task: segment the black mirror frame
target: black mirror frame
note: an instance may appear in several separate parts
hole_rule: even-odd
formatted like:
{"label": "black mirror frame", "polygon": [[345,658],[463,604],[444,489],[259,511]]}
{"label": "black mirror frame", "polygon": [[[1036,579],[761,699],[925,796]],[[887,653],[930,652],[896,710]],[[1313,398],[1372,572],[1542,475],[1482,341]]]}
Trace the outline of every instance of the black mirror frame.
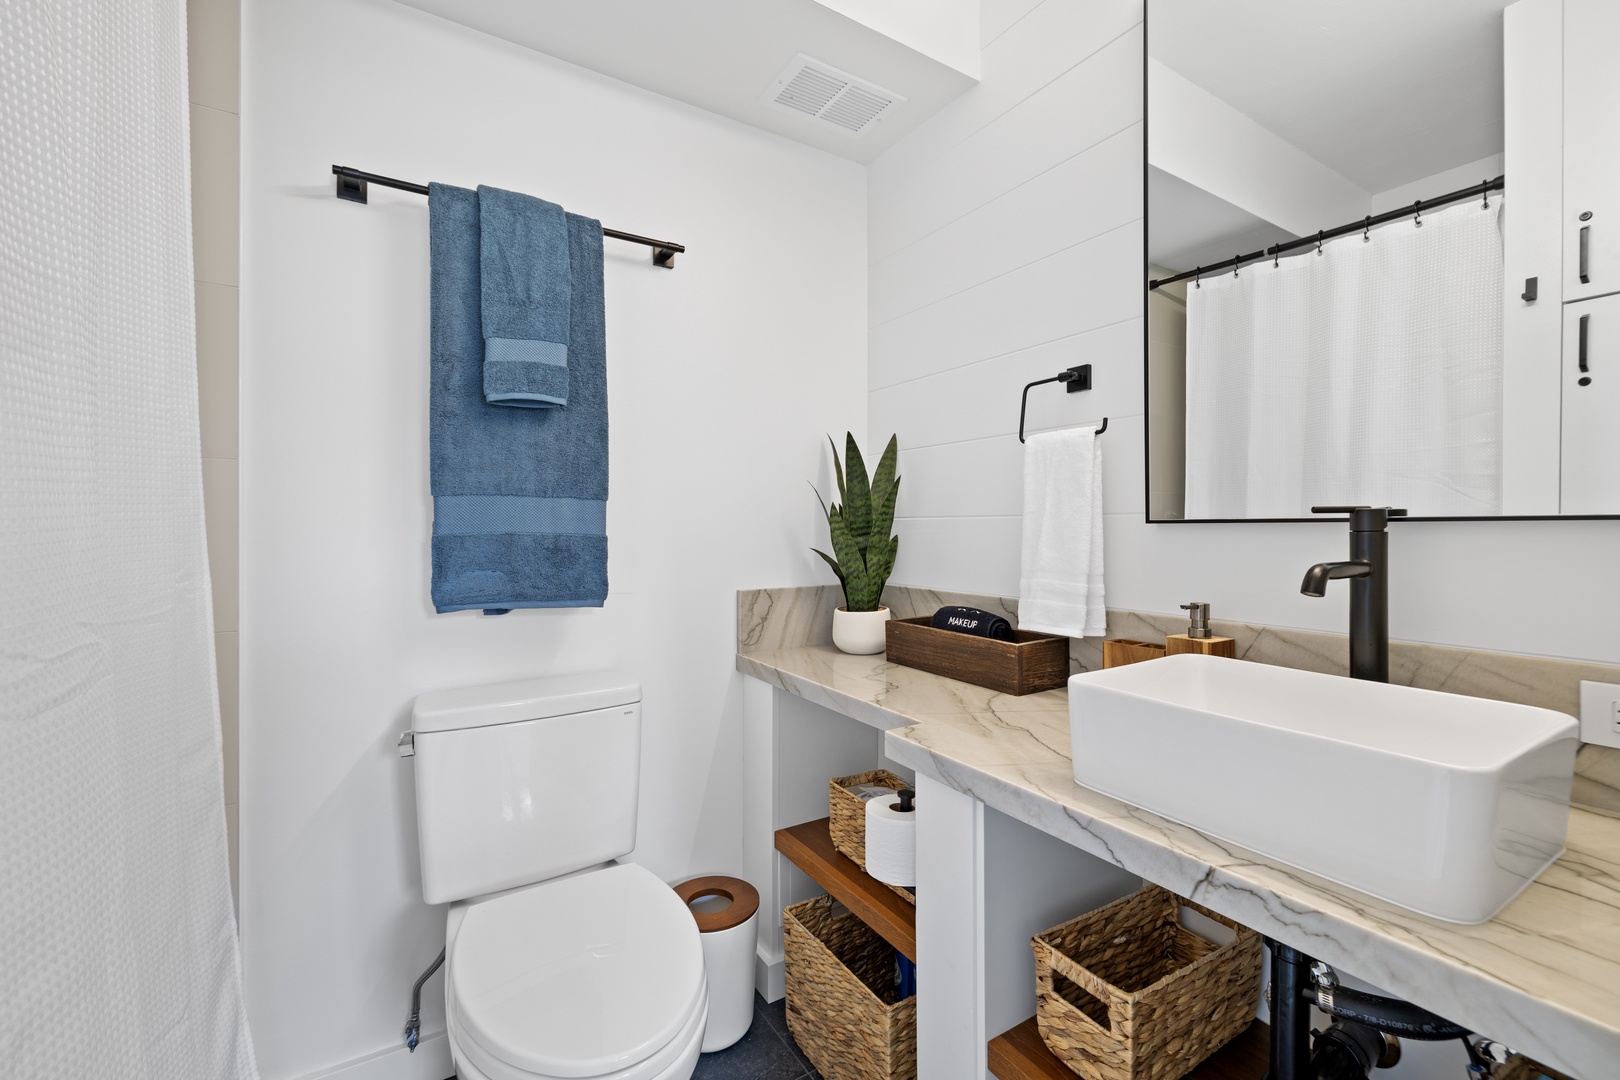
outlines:
{"label": "black mirror frame", "polygon": [[[1152,425],[1149,350],[1151,346],[1147,315],[1148,233],[1151,208],[1149,197],[1149,165],[1147,156],[1150,103],[1148,79],[1148,62],[1153,0],[1144,0],[1143,10],[1142,83],[1142,244],[1143,262],[1141,267],[1143,296],[1142,318],[1143,440],[1144,467],[1143,472],[1144,520],[1149,525],[1250,524],[1266,524],[1324,522],[1322,517],[1264,518],[1155,518],[1152,514],[1152,460],[1151,451]],[[1443,517],[1411,516],[1405,520],[1414,522],[1590,521],[1620,520],[1620,513],[1581,515],[1514,515]],[[1335,524],[1343,524],[1339,519],[1325,519]]]}

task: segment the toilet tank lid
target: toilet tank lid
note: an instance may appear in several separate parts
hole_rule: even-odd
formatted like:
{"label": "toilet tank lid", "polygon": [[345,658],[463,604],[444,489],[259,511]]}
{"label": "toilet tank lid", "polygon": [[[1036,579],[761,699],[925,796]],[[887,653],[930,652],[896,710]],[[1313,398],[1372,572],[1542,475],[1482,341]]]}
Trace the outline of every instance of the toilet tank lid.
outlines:
{"label": "toilet tank lid", "polygon": [[430,692],[416,697],[412,713],[412,728],[415,733],[439,732],[497,725],[593,711],[640,702],[641,690],[638,680],[615,670],[550,676]]}

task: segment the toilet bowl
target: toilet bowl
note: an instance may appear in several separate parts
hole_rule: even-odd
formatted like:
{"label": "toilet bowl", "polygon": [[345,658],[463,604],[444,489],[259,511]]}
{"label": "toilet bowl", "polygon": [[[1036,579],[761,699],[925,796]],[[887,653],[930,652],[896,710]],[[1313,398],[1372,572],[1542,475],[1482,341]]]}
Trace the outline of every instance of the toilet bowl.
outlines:
{"label": "toilet bowl", "polygon": [[692,1074],[704,1035],[709,1007],[700,936],[684,902],[655,875],[635,864],[616,864],[454,906],[447,922],[446,1003],[451,1049],[461,1080],[684,1080]]}

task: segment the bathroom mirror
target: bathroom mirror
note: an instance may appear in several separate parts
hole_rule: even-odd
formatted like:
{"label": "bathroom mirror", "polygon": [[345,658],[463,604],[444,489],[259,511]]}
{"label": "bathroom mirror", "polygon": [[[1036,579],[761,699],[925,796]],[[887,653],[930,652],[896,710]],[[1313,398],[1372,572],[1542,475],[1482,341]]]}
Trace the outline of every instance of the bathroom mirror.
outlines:
{"label": "bathroom mirror", "polygon": [[[1146,0],[1147,501],[1149,521],[1299,520],[1315,505],[1393,505],[1418,518],[1620,516],[1620,266],[1605,289],[1603,206],[1585,193],[1583,177],[1617,168],[1613,121],[1581,102],[1620,99],[1620,78],[1602,58],[1583,59],[1575,16],[1559,17],[1557,0]],[[1605,79],[1596,96],[1571,89]]]}

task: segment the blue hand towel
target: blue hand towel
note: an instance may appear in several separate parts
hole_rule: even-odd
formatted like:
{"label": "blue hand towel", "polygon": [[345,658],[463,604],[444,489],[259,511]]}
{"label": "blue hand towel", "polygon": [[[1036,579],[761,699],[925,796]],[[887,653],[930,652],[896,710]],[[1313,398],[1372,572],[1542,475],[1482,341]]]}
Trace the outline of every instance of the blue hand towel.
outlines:
{"label": "blue hand towel", "polygon": [[549,410],[514,409],[488,405],[482,392],[485,343],[481,320],[480,199],[473,191],[433,183],[430,188],[431,320],[430,458],[434,517],[432,547],[432,597],[437,612],[478,609],[497,614],[516,607],[601,607],[607,595],[605,508],[608,491],[608,444],[601,227],[597,221],[567,214],[571,282],[568,328],[571,372],[568,408]]}
{"label": "blue hand towel", "polygon": [[569,225],[563,208],[535,197],[480,185],[478,195],[483,338],[483,394],[488,404],[533,408],[559,408],[568,404],[571,276]]}

